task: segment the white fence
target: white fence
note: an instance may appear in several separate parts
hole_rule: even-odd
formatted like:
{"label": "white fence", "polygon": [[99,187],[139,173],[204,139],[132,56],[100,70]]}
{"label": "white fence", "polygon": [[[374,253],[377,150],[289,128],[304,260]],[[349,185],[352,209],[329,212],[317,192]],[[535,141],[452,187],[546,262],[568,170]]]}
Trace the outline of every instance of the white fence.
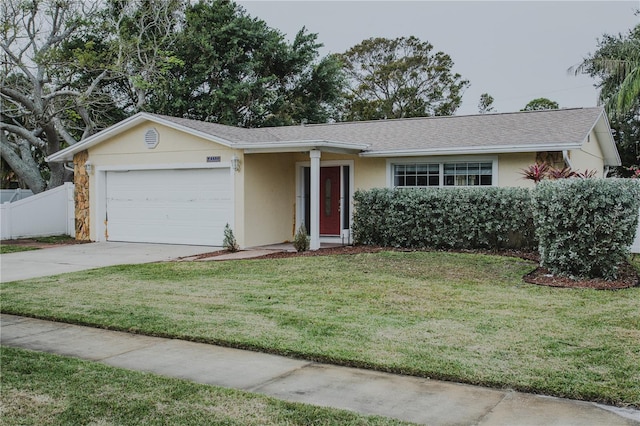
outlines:
{"label": "white fence", "polygon": [[65,183],[64,185],[42,193],[34,195],[12,203],[7,202],[0,205],[0,239],[10,239],[57,235],[65,235],[75,236],[74,183]]}
{"label": "white fence", "polygon": [[638,228],[636,232],[635,239],[630,249],[631,253],[640,253],[640,222],[639,220],[638,227]]}
{"label": "white fence", "polygon": [[33,191],[26,189],[21,189],[4,189],[0,190],[0,203],[3,204],[7,202],[13,202],[18,201],[33,195]]}

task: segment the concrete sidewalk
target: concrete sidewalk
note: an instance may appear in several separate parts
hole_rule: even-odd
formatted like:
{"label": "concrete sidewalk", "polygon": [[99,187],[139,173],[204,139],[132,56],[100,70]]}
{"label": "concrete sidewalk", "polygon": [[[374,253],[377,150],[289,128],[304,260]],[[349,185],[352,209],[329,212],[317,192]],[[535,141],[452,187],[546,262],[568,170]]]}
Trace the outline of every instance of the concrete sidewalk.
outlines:
{"label": "concrete sidewalk", "polygon": [[640,411],[613,407],[592,403],[480,387],[329,365],[265,354],[170,339],[156,338],[7,315],[0,315],[1,345],[48,352],[95,361],[125,369],[138,370],[209,384],[259,393],[286,400],[345,409],[365,414],[375,414],[422,424],[437,425],[627,425],[640,426]]}

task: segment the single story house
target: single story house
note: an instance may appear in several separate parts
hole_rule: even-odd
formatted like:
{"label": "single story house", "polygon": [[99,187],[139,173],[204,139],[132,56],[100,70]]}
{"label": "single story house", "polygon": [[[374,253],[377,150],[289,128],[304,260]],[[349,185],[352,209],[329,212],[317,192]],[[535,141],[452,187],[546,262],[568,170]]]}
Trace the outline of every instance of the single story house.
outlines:
{"label": "single story house", "polygon": [[352,122],[249,129],[147,113],[139,113],[47,158],[51,162],[74,162],[76,190],[76,236],[80,239],[221,246],[224,226],[229,223],[240,246],[247,247],[290,241],[303,223],[310,232],[312,249],[318,248],[321,242],[350,241],[354,190],[379,187],[531,186],[533,182],[523,179],[521,170],[537,162],[545,161],[560,167],[569,166],[576,170],[595,170],[598,176],[606,175],[608,167],[620,165],[620,159],[607,118],[601,107],[524,112]]}

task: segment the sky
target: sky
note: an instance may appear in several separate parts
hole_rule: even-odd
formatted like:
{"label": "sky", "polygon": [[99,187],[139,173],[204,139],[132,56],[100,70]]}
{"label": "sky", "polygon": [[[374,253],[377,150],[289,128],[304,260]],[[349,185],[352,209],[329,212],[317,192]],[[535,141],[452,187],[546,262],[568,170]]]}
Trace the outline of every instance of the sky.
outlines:
{"label": "sky", "polygon": [[625,34],[640,21],[640,15],[634,15],[634,11],[640,8],[640,0],[628,1],[580,1],[576,0],[554,1],[381,1],[291,0],[287,1],[255,0],[246,1],[240,0],[239,4],[252,16],[263,20],[272,28],[279,29],[290,41],[304,25],[310,32],[318,34],[318,41],[325,45],[319,50],[322,56],[332,53],[342,53],[367,38],[376,37],[394,38],[413,35],[432,44],[434,52],[441,51],[449,55],[455,63],[453,70],[471,83],[463,96],[463,102],[456,115],[476,114],[481,93],[488,93],[495,98],[493,106],[497,112],[519,111],[532,99],[543,97],[556,101],[562,107],[589,107],[598,105],[598,92],[594,85],[597,81],[588,76],[567,73],[569,68],[578,64],[597,49],[597,41],[605,34]]}

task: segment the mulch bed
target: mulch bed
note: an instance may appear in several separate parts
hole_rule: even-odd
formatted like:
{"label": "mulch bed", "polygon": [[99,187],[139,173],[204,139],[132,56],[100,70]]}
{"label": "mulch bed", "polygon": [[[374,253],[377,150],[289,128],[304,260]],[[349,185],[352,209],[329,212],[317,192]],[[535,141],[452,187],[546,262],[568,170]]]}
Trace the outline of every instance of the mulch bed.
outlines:
{"label": "mulch bed", "polygon": [[545,268],[539,267],[530,273],[524,276],[523,280],[528,283],[553,287],[574,288],[586,288],[604,290],[616,290],[634,287],[640,285],[640,279],[637,271],[630,263],[624,262],[619,267],[618,276],[616,280],[593,279],[574,279],[567,277],[553,275]]}

